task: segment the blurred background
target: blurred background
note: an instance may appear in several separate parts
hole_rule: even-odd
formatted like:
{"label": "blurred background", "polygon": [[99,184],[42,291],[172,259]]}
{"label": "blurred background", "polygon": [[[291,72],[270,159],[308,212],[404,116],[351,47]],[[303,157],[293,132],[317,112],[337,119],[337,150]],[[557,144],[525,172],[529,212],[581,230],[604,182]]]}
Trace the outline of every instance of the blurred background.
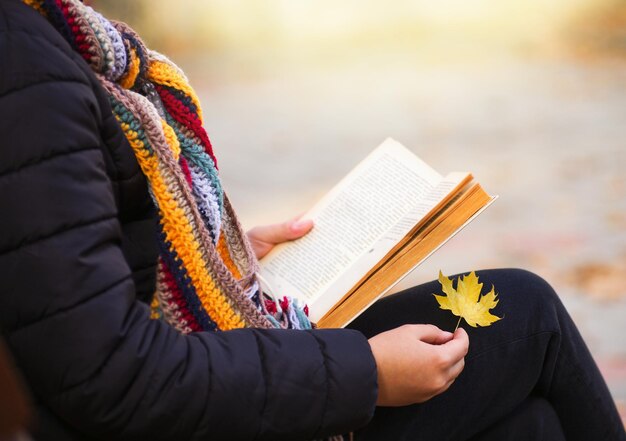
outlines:
{"label": "blurred background", "polygon": [[391,2],[379,0],[180,0],[176,2],[152,0],[102,0],[92,2],[99,10],[130,23],[151,47],[165,53],[184,69],[203,102],[206,127],[214,145],[225,184],[246,228],[258,223],[277,222],[307,209],[368,153],[388,136],[397,139],[443,174],[455,170],[472,171],[483,185],[501,198],[491,208],[403,282],[401,288],[435,278],[440,268],[445,274],[488,267],[524,267],[541,275],[552,283],[571,312],[598,361],[624,416],[626,405],[626,89],[626,2],[622,0],[395,0]]}

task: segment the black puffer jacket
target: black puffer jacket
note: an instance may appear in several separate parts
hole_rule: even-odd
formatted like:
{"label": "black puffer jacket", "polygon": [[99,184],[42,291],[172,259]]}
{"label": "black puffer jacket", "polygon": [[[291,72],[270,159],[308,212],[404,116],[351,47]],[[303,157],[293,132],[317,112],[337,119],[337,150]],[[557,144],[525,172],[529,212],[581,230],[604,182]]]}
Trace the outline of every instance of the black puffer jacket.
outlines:
{"label": "black puffer jacket", "polygon": [[147,300],[153,291],[156,250],[154,245],[155,221],[143,175],[111,112],[104,94],[87,66],[43,18],[17,0],[0,0],[0,326],[36,401],[37,419],[32,431],[39,440],[93,439],[122,440],[308,439],[365,425],[373,413],[376,394],[376,369],[368,344],[360,333],[346,330],[290,331],[243,330],[183,336],[160,321],[150,320],[147,305],[137,299]]}

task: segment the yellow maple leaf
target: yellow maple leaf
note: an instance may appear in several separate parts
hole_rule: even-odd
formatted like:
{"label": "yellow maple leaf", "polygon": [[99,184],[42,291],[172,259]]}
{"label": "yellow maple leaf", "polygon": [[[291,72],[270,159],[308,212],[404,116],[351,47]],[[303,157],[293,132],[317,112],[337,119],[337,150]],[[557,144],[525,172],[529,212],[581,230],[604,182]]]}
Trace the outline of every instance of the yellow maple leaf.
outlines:
{"label": "yellow maple leaf", "polygon": [[459,317],[459,324],[462,318],[472,327],[483,326],[488,326],[501,318],[494,315],[488,312],[498,304],[497,295],[493,286],[490,292],[481,297],[480,295],[483,285],[473,271],[471,273],[458,279],[457,288],[455,291],[451,280],[439,272],[439,281],[442,285],[442,289],[445,295],[439,295],[433,294],[439,304],[441,309],[449,310],[455,315]]}

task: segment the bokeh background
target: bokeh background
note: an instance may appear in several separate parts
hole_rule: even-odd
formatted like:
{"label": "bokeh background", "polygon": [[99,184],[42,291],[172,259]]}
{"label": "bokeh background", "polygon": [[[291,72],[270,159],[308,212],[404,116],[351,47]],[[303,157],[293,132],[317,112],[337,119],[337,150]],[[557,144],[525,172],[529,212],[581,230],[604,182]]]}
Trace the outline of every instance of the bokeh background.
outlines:
{"label": "bokeh background", "polygon": [[553,284],[580,327],[609,384],[623,415],[626,399],[626,2],[622,0],[346,0],[339,2],[331,0],[102,0],[91,2],[108,15],[131,23],[151,46],[165,53],[185,70],[203,102],[207,130],[215,146],[224,182],[245,225],[279,221],[307,209],[371,150],[389,136],[397,139],[442,173],[469,169],[491,193],[501,195],[499,201],[402,283],[403,287],[435,278],[440,268],[447,274],[486,267],[523,267],[538,273]]}

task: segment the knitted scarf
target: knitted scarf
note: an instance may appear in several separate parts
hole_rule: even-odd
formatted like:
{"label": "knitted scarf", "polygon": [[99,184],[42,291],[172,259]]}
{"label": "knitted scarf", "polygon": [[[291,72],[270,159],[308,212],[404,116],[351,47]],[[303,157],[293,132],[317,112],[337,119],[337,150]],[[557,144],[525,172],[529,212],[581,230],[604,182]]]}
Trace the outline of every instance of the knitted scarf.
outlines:
{"label": "knitted scarf", "polygon": [[256,274],[258,263],[249,243],[221,186],[216,160],[211,144],[203,126],[202,110],[197,96],[182,71],[163,55],[146,48],[139,36],[127,24],[108,20],[79,0],[22,0],[45,16],[92,69],[109,97],[112,110],[134,152],[141,169],[147,178],[150,194],[158,211],[159,221],[158,243],[159,253],[156,291],[152,305],[152,318],[162,318],[181,332],[229,330],[241,327],[310,329],[306,307],[287,297],[277,302],[261,292]]}

